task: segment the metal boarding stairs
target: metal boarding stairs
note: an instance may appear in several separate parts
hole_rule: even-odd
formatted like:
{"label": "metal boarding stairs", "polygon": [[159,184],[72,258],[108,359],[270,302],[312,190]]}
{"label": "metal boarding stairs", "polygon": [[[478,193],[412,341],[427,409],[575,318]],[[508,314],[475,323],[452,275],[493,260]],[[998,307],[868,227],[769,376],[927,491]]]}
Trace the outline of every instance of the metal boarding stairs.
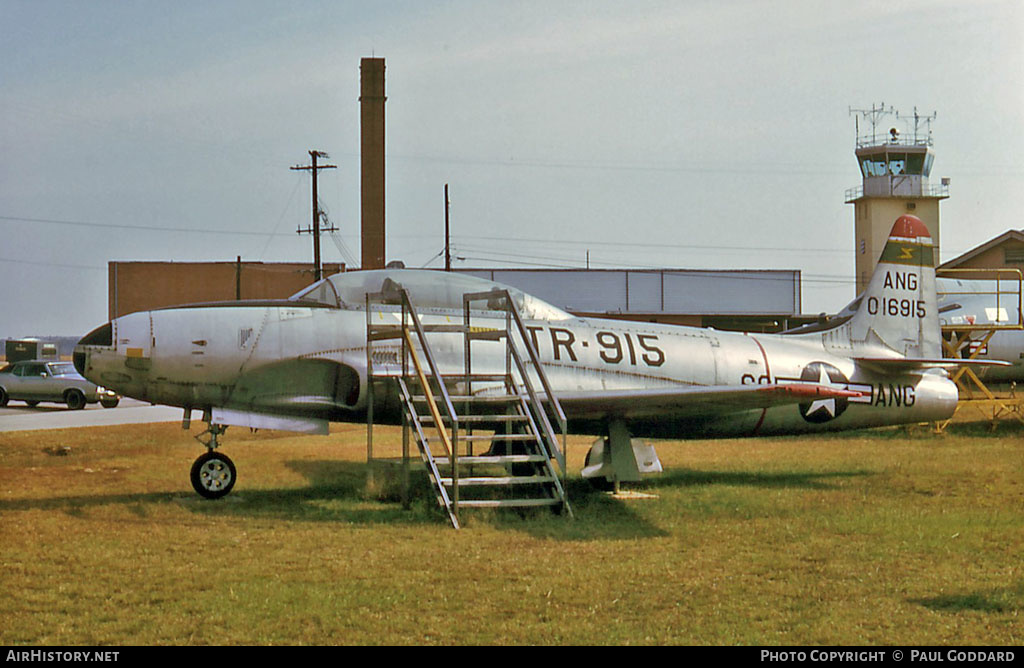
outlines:
{"label": "metal boarding stairs", "polygon": [[[565,474],[566,418],[548,381],[514,301],[505,289],[463,295],[463,323],[453,325],[448,317],[430,318],[445,322],[424,322],[405,287],[390,285],[382,292],[367,294],[368,459],[373,460],[374,393],[382,383],[395,383],[403,411],[403,500],[408,498],[409,434],[413,434],[440,506],[445,509],[454,528],[459,529],[461,508],[548,507],[572,517],[564,483]],[[478,373],[473,370],[474,342],[495,342],[504,341],[504,369]],[[440,369],[431,341],[451,353],[453,337],[462,336],[463,352],[462,368]],[[486,300],[489,314],[504,313],[504,328],[472,326],[473,305]],[[560,430],[556,433],[548,411],[549,407]],[[544,395],[538,393],[534,380],[538,380]],[[486,452],[479,452],[481,444],[490,445]]]}

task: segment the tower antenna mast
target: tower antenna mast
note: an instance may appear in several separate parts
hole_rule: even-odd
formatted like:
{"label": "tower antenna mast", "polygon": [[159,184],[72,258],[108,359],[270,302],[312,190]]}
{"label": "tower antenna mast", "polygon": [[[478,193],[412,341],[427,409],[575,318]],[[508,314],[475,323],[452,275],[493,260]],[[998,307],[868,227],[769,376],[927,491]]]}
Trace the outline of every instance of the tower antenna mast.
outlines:
{"label": "tower antenna mast", "polygon": [[[871,125],[871,145],[877,144],[877,127],[882,118],[889,115],[895,115],[898,119],[898,112],[891,105],[887,110],[884,102],[878,105],[872,104],[871,109],[860,109],[848,108],[850,114],[856,114],[864,117],[870,121]],[[862,145],[862,140],[859,133],[859,118],[855,118],[857,130],[857,146]]]}
{"label": "tower antenna mast", "polygon": [[[937,112],[932,112],[932,114],[924,117],[920,116],[915,105],[912,118],[914,126],[913,139],[915,145],[922,144],[928,146],[932,146],[932,135],[931,124],[937,117]],[[921,124],[927,125],[927,136],[924,138],[919,138]],[[900,114],[897,112],[896,116],[900,119]]]}

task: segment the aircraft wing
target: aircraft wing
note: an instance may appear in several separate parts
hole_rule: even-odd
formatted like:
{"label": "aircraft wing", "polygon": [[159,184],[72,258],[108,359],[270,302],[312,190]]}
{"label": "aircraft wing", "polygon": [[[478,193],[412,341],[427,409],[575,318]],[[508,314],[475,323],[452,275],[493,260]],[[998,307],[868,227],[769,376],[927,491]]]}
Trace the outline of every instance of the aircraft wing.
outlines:
{"label": "aircraft wing", "polygon": [[601,417],[639,418],[670,414],[674,417],[693,418],[711,417],[782,405],[805,403],[836,398],[853,398],[863,396],[861,392],[808,383],[795,383],[780,385],[714,386],[693,386],[630,390],[563,391],[558,393],[558,400],[570,419],[583,419]]}

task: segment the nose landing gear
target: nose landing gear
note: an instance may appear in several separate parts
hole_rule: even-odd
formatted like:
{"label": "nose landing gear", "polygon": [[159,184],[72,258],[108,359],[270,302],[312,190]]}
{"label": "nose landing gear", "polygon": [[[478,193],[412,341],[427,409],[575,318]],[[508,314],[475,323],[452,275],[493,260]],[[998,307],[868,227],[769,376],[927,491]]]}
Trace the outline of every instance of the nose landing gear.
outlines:
{"label": "nose landing gear", "polygon": [[[235,465],[229,457],[216,451],[218,444],[218,437],[226,431],[227,426],[208,423],[208,429],[194,438],[207,447],[208,451],[196,459],[191,469],[190,480],[196,492],[207,499],[218,499],[228,494],[234,486],[237,477]],[[209,439],[205,442],[202,437],[209,433]]]}
{"label": "nose landing gear", "polygon": [[228,494],[232,489],[236,479],[236,470],[232,460],[225,455],[211,451],[200,456],[193,464],[190,476],[192,484],[197,493],[208,499],[218,499]]}

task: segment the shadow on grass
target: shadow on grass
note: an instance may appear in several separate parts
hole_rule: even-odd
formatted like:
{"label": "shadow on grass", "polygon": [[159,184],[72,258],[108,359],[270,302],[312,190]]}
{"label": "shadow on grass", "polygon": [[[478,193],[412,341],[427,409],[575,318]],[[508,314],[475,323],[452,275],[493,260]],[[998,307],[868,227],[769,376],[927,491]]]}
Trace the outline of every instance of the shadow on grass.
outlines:
{"label": "shadow on grass", "polygon": [[[409,508],[403,507],[396,473],[379,475],[376,490],[367,489],[367,464],[352,462],[299,460],[285,463],[288,468],[304,476],[310,483],[304,487],[254,490],[238,488],[226,497],[214,501],[203,499],[191,491],[83,495],[19,500],[0,500],[0,511],[41,509],[64,511],[77,518],[90,508],[113,505],[124,506],[127,512],[138,517],[147,517],[146,505],[174,502],[194,513],[205,515],[353,524],[448,524],[448,516],[438,505],[434,491],[423,470],[410,473]],[[620,500],[596,489],[587,481],[577,478],[568,480],[567,489],[575,520],[560,516],[545,509],[463,510],[463,525],[469,527],[478,522],[562,541],[629,540],[667,536],[667,532],[638,512],[636,503],[660,503],[656,500],[634,502]],[[781,472],[775,473],[683,470],[672,471],[635,485],[626,485],[626,489],[648,490],[715,485],[740,485],[764,488],[794,488],[831,489],[830,480],[870,474],[864,471],[838,472]]]}
{"label": "shadow on grass", "polygon": [[126,511],[138,517],[146,517],[146,505],[176,503],[194,513],[238,517],[275,518],[293,521],[316,521],[363,524],[380,523],[433,523],[446,520],[431,496],[416,492],[411,509],[405,510],[400,503],[381,502],[366,492],[366,464],[331,461],[301,461],[286,463],[288,467],[304,475],[311,483],[305,487],[257,490],[237,488],[224,498],[216,500],[202,499],[190,488],[186,491],[54,496],[40,499],[0,500],[0,512],[22,510],[50,510],[63,511],[74,517],[81,517],[87,509],[108,506],[124,506]]}
{"label": "shadow on grass", "polygon": [[955,613],[967,611],[994,613],[1017,612],[1024,609],[1024,581],[1013,587],[962,594],[951,594],[919,599],[910,599],[909,602],[921,605],[933,611]]}
{"label": "shadow on grass", "polygon": [[644,486],[652,488],[673,487],[690,487],[714,485],[743,486],[762,488],[833,489],[837,487],[827,481],[872,475],[870,470],[820,472],[768,472],[746,471],[709,471],[682,469],[667,472],[644,482]]}
{"label": "shadow on grass", "polygon": [[[930,440],[943,436],[982,438],[1000,438],[1024,436],[1024,422],[1012,419],[990,420],[980,419],[976,421],[955,422],[947,425],[941,434],[937,434],[932,423],[913,424],[834,432],[827,432],[813,435],[816,439],[838,440],[857,440],[865,438],[887,440]],[[799,440],[807,437],[807,434],[799,435],[777,436],[771,438]]]}
{"label": "shadow on grass", "polygon": [[55,510],[63,510],[73,515],[79,514],[84,509],[109,505],[122,505],[131,507],[130,512],[139,513],[138,504],[157,503],[165,503],[189,497],[186,493],[170,492],[154,492],[150,493],[103,494],[72,496],[56,496],[42,499],[0,500],[0,511]]}
{"label": "shadow on grass", "polygon": [[557,513],[549,509],[506,510],[493,513],[487,520],[499,527],[521,531],[535,537],[570,542],[629,540],[663,537],[670,534],[637,512],[631,502],[624,502],[596,489],[587,480],[573,479],[566,482],[566,489],[573,517]]}
{"label": "shadow on grass", "polygon": [[[575,521],[568,521],[564,518],[552,518],[551,512],[533,510],[528,513],[507,513],[497,516],[498,525],[515,528],[537,536],[569,541],[606,540],[631,540],[666,536],[670,533],[646,518],[646,514],[636,511],[644,504],[666,503],[658,498],[646,500],[622,500],[596,489],[587,480],[575,479],[568,482],[567,489],[575,517]],[[873,474],[868,471],[807,472],[785,472],[771,473],[738,471],[732,472],[685,470],[672,470],[662,475],[646,478],[640,483],[623,485],[623,489],[655,493],[659,490],[713,485],[826,490],[838,488],[829,481]]]}

